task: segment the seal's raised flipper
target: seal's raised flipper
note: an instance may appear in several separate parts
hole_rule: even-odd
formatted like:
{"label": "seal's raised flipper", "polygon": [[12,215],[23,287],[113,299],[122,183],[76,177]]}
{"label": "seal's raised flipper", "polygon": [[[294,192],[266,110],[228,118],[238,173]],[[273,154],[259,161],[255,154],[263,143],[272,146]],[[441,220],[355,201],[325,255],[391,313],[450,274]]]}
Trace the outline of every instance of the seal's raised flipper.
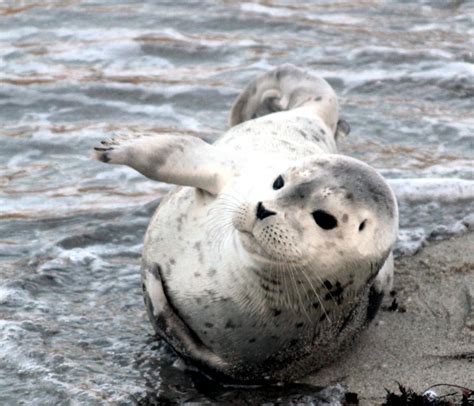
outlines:
{"label": "seal's raised flipper", "polygon": [[119,137],[106,141],[102,141],[100,146],[95,148],[96,153],[95,158],[106,163],[127,165],[151,179],[172,184],[195,187],[206,191],[212,194],[216,194],[222,189],[234,172],[233,159],[215,147],[196,137],[188,136],[161,135],[145,135],[137,137]]}
{"label": "seal's raised flipper", "polygon": [[290,64],[280,65],[275,69],[260,76],[250,83],[237,98],[231,110],[229,121],[230,127],[246,121],[276,112],[306,107],[305,115],[314,114],[321,118],[335,135],[338,118],[338,105],[336,96],[332,88],[324,79],[310,74]]}
{"label": "seal's raised flipper", "polygon": [[156,331],[162,337],[185,358],[205,369],[209,369],[214,372],[217,372],[228,366],[223,360],[205,346],[193,330],[189,328],[180,316],[169,297],[164,280],[161,274],[161,269],[158,264],[154,264],[144,271],[143,285],[146,309],[149,317]]}

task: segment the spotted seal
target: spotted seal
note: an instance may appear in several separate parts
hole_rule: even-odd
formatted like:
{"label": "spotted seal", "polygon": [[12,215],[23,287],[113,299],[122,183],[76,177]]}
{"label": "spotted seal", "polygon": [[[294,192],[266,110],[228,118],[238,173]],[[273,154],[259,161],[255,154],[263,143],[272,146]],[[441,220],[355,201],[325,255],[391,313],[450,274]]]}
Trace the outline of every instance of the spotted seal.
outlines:
{"label": "spotted seal", "polygon": [[107,163],[128,165],[153,180],[179,185],[164,198],[151,221],[146,234],[142,262],[143,290],[149,317],[156,331],[187,361],[209,375],[229,382],[250,383],[294,380],[331,362],[349,346],[359,330],[374,316],[384,291],[390,287],[393,270],[392,249],[398,231],[398,213],[394,195],[384,180],[374,169],[355,159],[337,154],[336,139],[350,131],[348,124],[339,118],[336,94],[327,82],[290,65],[284,65],[256,79],[239,96],[230,113],[231,128],[211,146],[197,137],[160,134],[104,141],[96,149],[97,159]]}

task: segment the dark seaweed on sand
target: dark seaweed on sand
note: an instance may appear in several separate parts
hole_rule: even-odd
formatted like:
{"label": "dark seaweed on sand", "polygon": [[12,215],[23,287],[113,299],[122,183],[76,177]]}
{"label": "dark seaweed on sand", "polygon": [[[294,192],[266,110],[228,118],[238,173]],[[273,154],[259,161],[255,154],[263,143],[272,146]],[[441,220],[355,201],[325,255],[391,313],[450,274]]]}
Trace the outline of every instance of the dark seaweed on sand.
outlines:
{"label": "dark seaweed on sand", "polygon": [[455,385],[446,385],[442,384],[433,386],[428,389],[431,389],[437,386],[444,386],[452,388],[456,390],[444,396],[439,396],[434,399],[422,394],[421,395],[409,388],[406,388],[400,384],[398,384],[400,394],[394,393],[386,389],[387,393],[385,403],[381,406],[474,406],[474,391],[466,388]]}

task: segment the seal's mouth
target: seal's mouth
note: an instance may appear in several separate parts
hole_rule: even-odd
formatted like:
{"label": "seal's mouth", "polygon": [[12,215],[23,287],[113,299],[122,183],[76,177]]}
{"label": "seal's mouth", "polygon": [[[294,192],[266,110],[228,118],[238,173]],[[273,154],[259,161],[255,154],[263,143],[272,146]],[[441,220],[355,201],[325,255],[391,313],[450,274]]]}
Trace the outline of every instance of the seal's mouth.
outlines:
{"label": "seal's mouth", "polygon": [[252,231],[248,231],[238,230],[241,236],[241,240],[244,247],[246,251],[256,259],[268,265],[278,265],[297,266],[301,265],[301,261],[293,258],[288,258],[270,251],[263,245],[253,233]]}
{"label": "seal's mouth", "polygon": [[238,230],[241,235],[241,240],[245,249],[251,254],[255,256],[255,255],[259,257],[264,258],[267,260],[271,260],[272,256],[262,245],[255,236],[252,231],[244,230]]}

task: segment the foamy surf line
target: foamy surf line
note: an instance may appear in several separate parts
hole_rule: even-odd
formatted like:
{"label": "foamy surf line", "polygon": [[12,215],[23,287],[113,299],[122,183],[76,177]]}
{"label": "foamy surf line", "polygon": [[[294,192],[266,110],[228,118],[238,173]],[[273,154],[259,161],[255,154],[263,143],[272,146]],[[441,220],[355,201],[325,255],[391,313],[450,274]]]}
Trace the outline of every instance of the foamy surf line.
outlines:
{"label": "foamy surf line", "polygon": [[470,180],[455,178],[410,178],[406,179],[388,179],[387,181],[400,201],[416,202],[435,201],[450,203],[465,201],[474,201],[474,181]]}

